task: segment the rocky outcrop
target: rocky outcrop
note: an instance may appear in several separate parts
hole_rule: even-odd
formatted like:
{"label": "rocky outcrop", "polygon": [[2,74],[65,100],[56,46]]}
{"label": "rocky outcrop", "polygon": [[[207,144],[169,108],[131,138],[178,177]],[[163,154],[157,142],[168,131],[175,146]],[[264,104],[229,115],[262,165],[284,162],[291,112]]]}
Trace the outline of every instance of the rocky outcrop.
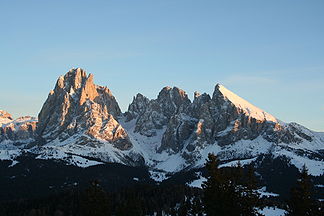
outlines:
{"label": "rocky outcrop", "polygon": [[5,111],[0,111],[0,142],[4,141],[5,140],[12,142],[17,145],[20,144],[25,144],[30,142],[34,140],[37,122],[37,119],[33,117],[28,116],[22,117],[16,118],[18,119],[13,120],[12,116],[7,112]]}
{"label": "rocky outcrop", "polygon": [[146,110],[149,104],[150,100],[146,97],[139,93],[133,98],[133,99],[132,103],[129,105],[128,110],[125,114],[126,118],[126,121],[129,121],[135,119],[139,116],[143,114]]}
{"label": "rocky outcrop", "polygon": [[169,87],[164,87],[160,92],[156,100],[149,100],[141,95],[136,97],[130,105],[129,107],[130,109],[127,113],[127,115],[131,114],[131,118],[127,118],[130,120],[137,117],[135,132],[138,132],[143,135],[150,137],[157,135],[156,130],[159,130],[166,126],[173,115],[177,113],[181,113],[187,107],[190,102],[186,93],[182,90],[176,87],[173,88]]}
{"label": "rocky outcrop", "polygon": [[[126,150],[132,147],[131,143],[126,132],[116,120],[121,113],[120,109],[115,98],[107,87],[98,86],[93,83],[93,76],[91,73],[88,77],[84,70],[79,68],[72,69],[65,75],[60,77],[57,81],[55,88],[51,91],[38,116],[39,122],[37,128],[37,132],[40,138],[43,138],[46,143],[50,142],[56,139],[61,142],[75,135],[80,135],[77,139],[76,143],[84,145],[91,144],[91,139],[112,143],[117,148],[121,150]],[[87,143],[83,140],[88,140]],[[89,142],[88,137],[91,138]]]}
{"label": "rocky outcrop", "polygon": [[156,99],[151,100],[139,93],[135,96],[126,113],[122,114],[115,98],[107,87],[98,86],[94,84],[92,74],[87,75],[84,70],[78,68],[71,70],[63,76],[59,77],[54,88],[49,94],[38,116],[38,121],[31,117],[24,117],[14,120],[10,114],[4,111],[0,111],[0,151],[10,147],[17,154],[17,149],[34,147],[27,150],[44,158],[60,158],[64,160],[67,155],[75,155],[79,157],[94,158],[106,161],[134,165],[147,165],[154,169],[172,172],[202,164],[208,152],[217,152],[220,159],[230,160],[255,157],[261,154],[285,154],[296,159],[300,157],[307,157],[319,164],[323,158],[323,150],[324,136],[311,131],[295,123],[286,124],[241,98],[221,85],[216,85],[212,95],[195,92],[192,103],[184,91],[176,87],[165,87],[159,93]]}
{"label": "rocky outcrop", "polygon": [[161,154],[164,150],[170,154],[184,153],[186,158],[190,160],[190,153],[203,148],[209,145],[227,146],[241,140],[253,140],[258,137],[262,137],[266,140],[272,143],[299,143],[304,139],[308,141],[312,141],[311,137],[292,125],[280,123],[277,119],[264,111],[258,108],[236,95],[218,83],[215,87],[212,97],[206,93],[201,94],[195,91],[193,103],[189,100],[185,92],[176,87],[172,88],[168,87],[163,88],[156,99],[148,101],[148,99],[141,95],[137,95],[129,107],[129,119],[137,118],[135,131],[145,136],[151,137],[156,135],[156,130],[165,129],[161,140],[161,144],[157,151]]}
{"label": "rocky outcrop", "polygon": [[2,110],[0,110],[0,124],[4,124],[5,122],[9,122],[13,120],[12,115],[6,111]]}

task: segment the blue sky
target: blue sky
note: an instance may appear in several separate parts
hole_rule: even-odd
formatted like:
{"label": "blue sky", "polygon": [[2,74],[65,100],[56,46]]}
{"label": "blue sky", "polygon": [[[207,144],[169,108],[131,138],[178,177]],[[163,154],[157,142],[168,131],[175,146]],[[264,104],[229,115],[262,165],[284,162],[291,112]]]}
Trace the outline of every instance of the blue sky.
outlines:
{"label": "blue sky", "polygon": [[0,0],[0,109],[5,109],[16,117],[23,115],[37,115],[50,90],[54,87],[57,78],[73,67],[81,67],[95,75],[95,83],[110,87],[124,111],[135,94],[139,92],[153,99],[164,86],[177,86],[185,90],[192,99],[193,91],[207,92],[211,94],[216,83],[221,83],[240,96],[284,121],[297,122],[317,131],[324,131],[324,0],[307,0],[237,1],[159,0],[73,1],[47,1],[43,0],[33,1]]}

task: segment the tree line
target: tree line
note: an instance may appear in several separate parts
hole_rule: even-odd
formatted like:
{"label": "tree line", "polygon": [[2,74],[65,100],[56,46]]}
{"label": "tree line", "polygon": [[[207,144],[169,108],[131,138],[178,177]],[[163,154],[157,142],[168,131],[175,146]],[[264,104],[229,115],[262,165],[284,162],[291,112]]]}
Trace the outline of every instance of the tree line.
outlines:
{"label": "tree line", "polygon": [[[140,184],[120,190],[116,192],[109,192],[102,188],[99,181],[95,180],[90,183],[87,189],[83,190],[71,190],[56,194],[49,197],[35,200],[18,200],[11,202],[5,202],[0,205],[0,215],[7,216],[15,215],[30,216],[70,216],[74,215],[83,216],[106,216],[110,215],[123,216],[131,216],[152,215],[161,216],[165,215],[186,216],[201,216],[205,215],[212,216],[248,216],[261,215],[257,210],[270,204],[276,204],[272,201],[261,198],[258,192],[258,179],[252,166],[244,168],[239,162],[236,167],[228,168],[219,168],[219,161],[215,155],[209,154],[205,166],[207,173],[207,179],[203,184],[201,189],[179,184],[163,184],[159,185],[147,184]],[[311,216],[324,215],[322,204],[314,198],[312,182],[304,166],[296,185],[292,187],[290,199],[281,205],[286,209],[288,216]]]}

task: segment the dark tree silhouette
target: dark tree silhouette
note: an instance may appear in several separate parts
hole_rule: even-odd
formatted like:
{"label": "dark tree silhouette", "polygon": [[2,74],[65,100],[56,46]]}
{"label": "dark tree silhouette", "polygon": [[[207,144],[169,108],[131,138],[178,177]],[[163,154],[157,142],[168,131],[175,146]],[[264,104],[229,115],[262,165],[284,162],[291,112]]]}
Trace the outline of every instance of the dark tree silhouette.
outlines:
{"label": "dark tree silhouette", "polygon": [[95,180],[96,181],[92,181],[90,186],[84,193],[80,200],[81,214],[83,216],[106,216],[111,214],[111,210],[109,205],[109,201],[108,197],[106,193],[101,187],[99,184],[99,182]]}
{"label": "dark tree silhouette", "polygon": [[304,165],[300,174],[300,176],[298,180],[297,181],[296,186],[291,189],[290,198],[288,202],[288,215],[291,216],[310,216],[323,215],[323,212],[320,213],[318,202],[318,201],[314,199],[313,189],[313,185],[309,175],[308,176],[308,171],[305,165]]}
{"label": "dark tree silhouette", "polygon": [[[218,168],[219,162],[216,156],[212,154],[209,154],[205,165],[208,172],[207,180],[203,185],[204,195],[203,199],[205,208],[205,212],[209,216],[236,216],[240,215],[244,216],[257,215],[256,208],[255,208],[258,201],[258,195],[255,191],[254,184],[254,171],[252,170],[248,171],[245,177],[242,166],[239,163],[236,169],[231,169],[227,171],[222,169],[222,170]],[[253,178],[253,182],[247,182],[247,180],[252,181]]]}

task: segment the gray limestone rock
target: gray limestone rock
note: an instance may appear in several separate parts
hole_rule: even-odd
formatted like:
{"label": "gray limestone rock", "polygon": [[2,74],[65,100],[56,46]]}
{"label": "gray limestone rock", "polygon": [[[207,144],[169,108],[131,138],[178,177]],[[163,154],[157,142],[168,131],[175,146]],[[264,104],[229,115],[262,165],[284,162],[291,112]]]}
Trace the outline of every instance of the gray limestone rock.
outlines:
{"label": "gray limestone rock", "polygon": [[148,98],[139,93],[133,98],[133,99],[132,103],[129,105],[128,110],[125,114],[126,118],[126,121],[129,121],[135,119],[139,116],[143,114],[146,110],[150,101]]}
{"label": "gray limestone rock", "polygon": [[190,102],[186,93],[182,90],[176,87],[173,88],[169,87],[164,87],[160,92],[157,98],[146,103],[146,107],[141,110],[145,112],[139,113],[138,118],[136,123],[135,132],[138,132],[143,135],[148,136],[156,136],[156,130],[162,129],[166,126],[173,115],[183,112]]}

